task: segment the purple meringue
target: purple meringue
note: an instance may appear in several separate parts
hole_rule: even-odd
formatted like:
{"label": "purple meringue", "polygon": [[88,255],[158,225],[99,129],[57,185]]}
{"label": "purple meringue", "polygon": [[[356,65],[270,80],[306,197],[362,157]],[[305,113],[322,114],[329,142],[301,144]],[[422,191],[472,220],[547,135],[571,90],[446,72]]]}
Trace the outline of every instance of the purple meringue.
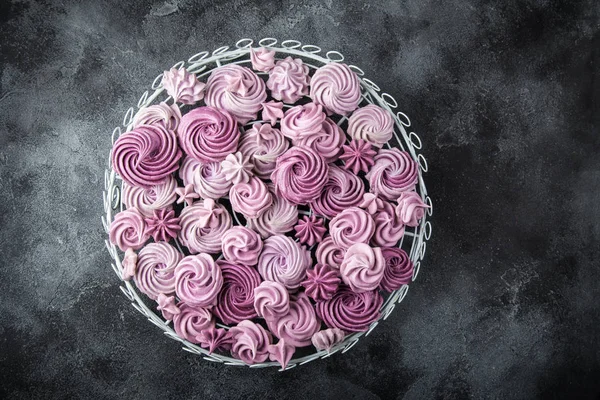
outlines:
{"label": "purple meringue", "polygon": [[345,338],[345,334],[343,330],[336,328],[329,328],[331,329],[322,330],[316,333],[312,336],[311,341],[315,348],[320,351],[325,350],[328,352],[337,344],[342,342]]}
{"label": "purple meringue", "polygon": [[377,290],[368,292],[356,293],[346,286],[342,285],[331,299],[319,302],[315,305],[317,315],[323,320],[328,327],[341,329],[346,332],[355,332],[366,331],[372,323],[378,320],[381,316],[380,309],[383,303],[383,298]]}
{"label": "purple meringue", "polygon": [[394,129],[394,124],[392,116],[388,111],[374,104],[370,104],[355,111],[349,119],[348,124],[348,135],[352,138],[357,140],[362,139],[372,144],[376,147],[380,148],[392,138]]}
{"label": "purple meringue", "polygon": [[208,349],[210,355],[216,350],[230,350],[233,342],[233,338],[230,332],[222,328],[211,327],[201,331],[196,337],[197,343],[202,347]]}
{"label": "purple meringue", "polygon": [[205,199],[183,209],[180,215],[180,224],[182,229],[179,233],[179,239],[182,245],[186,246],[192,254],[203,252],[213,254],[221,252],[221,242],[222,236],[232,225],[232,220],[228,211],[222,205],[216,204],[212,199]]}
{"label": "purple meringue", "polygon": [[283,103],[281,102],[271,101],[266,103],[262,103],[262,119],[266,121],[270,121],[270,125],[275,125],[278,119],[282,119],[284,115],[283,108]]}
{"label": "purple meringue", "polygon": [[249,320],[245,320],[238,323],[238,325],[233,327],[229,331],[232,337],[233,341],[231,350],[232,356],[241,360],[245,363],[250,365],[266,361],[269,356],[268,348],[272,341],[272,335],[261,326]]}
{"label": "purple meringue", "polygon": [[239,150],[250,159],[254,166],[254,173],[261,179],[269,179],[272,172],[275,169],[277,157],[286,152],[289,147],[289,143],[284,137],[279,130],[274,128],[268,124],[255,123],[242,137],[239,146]]}
{"label": "purple meringue", "polygon": [[274,67],[275,63],[274,56],[276,51],[268,50],[263,47],[257,48],[250,48],[250,58],[253,69],[257,71],[264,72],[268,72]]}
{"label": "purple meringue", "polygon": [[295,237],[299,239],[300,242],[309,246],[312,246],[318,242],[321,242],[326,231],[323,219],[317,217],[313,215],[311,216],[305,216],[299,220],[297,225],[293,228],[296,232]]}
{"label": "purple meringue", "polygon": [[342,150],[342,147],[345,141],[345,135],[341,128],[336,123],[327,117],[322,125],[322,129],[319,134],[312,136],[307,136],[293,142],[297,146],[305,146],[310,147],[322,156],[328,164],[337,160]]}
{"label": "purple meringue", "polygon": [[334,243],[332,236],[327,236],[317,247],[316,256],[318,263],[327,265],[334,269],[339,271],[339,268],[343,260],[344,256],[346,250]]}
{"label": "purple meringue", "polygon": [[298,212],[297,207],[286,200],[275,195],[272,185],[268,185],[270,191],[272,195],[273,202],[270,207],[257,217],[248,219],[247,222],[249,227],[259,233],[264,240],[271,235],[284,234],[292,230],[298,219]]}
{"label": "purple meringue", "polygon": [[161,209],[159,210],[155,210],[153,216],[145,219],[146,225],[146,233],[151,236],[152,236],[155,242],[163,241],[167,242],[171,239],[176,237],[181,228],[179,224],[179,218],[175,216],[175,212],[171,209]]}
{"label": "purple meringue", "polygon": [[176,283],[175,290],[178,297],[189,305],[203,307],[211,307],[215,304],[216,298],[223,285],[223,279],[220,267],[216,264],[211,256],[201,252],[200,254],[187,256],[181,259],[174,271]]}
{"label": "purple meringue", "polygon": [[397,200],[398,204],[396,207],[396,214],[405,225],[415,227],[419,225],[419,220],[425,215],[425,209],[429,208],[429,206],[423,202],[419,194],[412,191],[410,192],[402,192]]}
{"label": "purple meringue", "polygon": [[365,211],[357,207],[351,207],[336,215],[331,221],[329,227],[331,236],[335,244],[342,248],[347,249],[352,245],[356,243],[368,243],[372,236],[375,230],[375,223],[372,217]]}
{"label": "purple meringue", "polygon": [[231,203],[232,209],[236,212],[243,214],[245,218],[255,218],[262,214],[272,203],[272,196],[264,182],[256,177],[251,177],[248,183],[238,183],[232,186],[229,193],[229,199]]}
{"label": "purple meringue", "polygon": [[225,259],[230,262],[239,263],[250,266],[256,265],[263,246],[262,238],[254,231],[248,228],[241,226],[233,226],[222,235],[222,252]]}
{"label": "purple meringue", "polygon": [[225,324],[234,324],[247,319],[255,318],[257,314],[254,308],[254,289],[259,286],[261,280],[258,272],[254,268],[238,263],[233,263],[220,259],[217,263],[221,269],[223,280],[223,286],[217,298],[217,302],[213,310],[214,314]]}
{"label": "purple meringue", "polygon": [[344,153],[338,157],[344,162],[344,168],[351,171],[356,175],[360,171],[368,172],[370,168],[374,165],[374,159],[376,152],[371,148],[371,144],[363,140],[352,140],[349,144],[342,147]]}
{"label": "purple meringue", "polygon": [[370,184],[370,191],[378,195],[383,199],[393,201],[404,192],[413,190],[418,180],[418,167],[416,162],[411,158],[409,154],[396,148],[390,149],[381,149],[375,158],[375,164],[366,176]]}
{"label": "purple meringue", "polygon": [[286,58],[277,62],[274,67],[269,72],[269,78],[266,84],[273,98],[284,102],[290,104],[294,103],[304,96],[308,95],[308,88],[310,80],[309,69],[299,58],[286,57]]}
{"label": "purple meringue", "polygon": [[335,165],[330,165],[328,175],[328,180],[318,198],[309,204],[315,213],[330,219],[334,217],[344,210],[349,208],[358,206],[362,202],[364,193],[364,185],[362,180],[357,176]]}
{"label": "purple meringue", "polygon": [[164,71],[162,81],[162,85],[170,96],[172,96],[175,102],[180,102],[184,104],[193,104],[203,99],[204,95],[203,91],[206,85],[198,80],[195,74],[189,72],[184,68],[178,69],[172,68],[168,71]]}
{"label": "purple meringue", "polygon": [[290,308],[289,305],[290,302],[288,289],[279,282],[271,281],[263,281],[259,286],[254,289],[254,306],[258,316],[267,320],[275,319],[283,316],[288,313]]}
{"label": "purple meringue", "polygon": [[162,102],[157,105],[151,105],[140,109],[133,118],[133,128],[143,125],[157,125],[168,131],[176,131],[182,116],[179,107],[175,104],[169,105],[164,102]]}
{"label": "purple meringue", "polygon": [[215,327],[215,322],[211,313],[208,309],[201,307],[191,305],[184,302],[179,302],[178,307],[181,313],[173,315],[173,327],[178,336],[192,343],[199,343],[197,337],[205,330],[210,329]]}
{"label": "purple meringue", "polygon": [[156,185],[146,188],[138,186],[132,186],[123,181],[122,187],[122,203],[129,209],[136,207],[144,217],[148,217],[152,216],[155,210],[170,208],[172,204],[177,198],[175,191],[177,186],[176,180],[170,175],[162,182]]}
{"label": "purple meringue", "polygon": [[193,184],[195,192],[199,194],[202,198],[218,199],[228,194],[232,184],[229,180],[227,180],[221,166],[221,163],[217,162],[202,163],[190,157],[186,157],[183,162],[179,174],[183,181],[184,185]]}
{"label": "purple meringue", "polygon": [[271,361],[275,361],[281,364],[283,370],[285,370],[295,351],[296,347],[288,344],[285,339],[280,339],[277,344],[268,346],[269,358]]}
{"label": "purple meringue", "polygon": [[346,115],[357,108],[361,100],[361,89],[358,77],[346,64],[336,63],[329,63],[317,69],[311,80],[310,96],[314,103],[322,105],[328,114],[334,113],[341,115]]}
{"label": "purple meringue", "polygon": [[349,247],[340,266],[340,274],[343,281],[347,285],[355,292],[359,293],[371,291],[377,289],[383,277],[385,269],[385,261],[380,247],[372,247],[367,244],[361,243],[357,243]]}
{"label": "purple meringue", "polygon": [[174,272],[177,265],[183,256],[175,247],[165,242],[149,243],[139,252],[138,256],[137,269],[134,278],[135,283],[139,290],[155,301],[160,294],[170,295],[175,292],[175,279]]}
{"label": "purple meringue", "polygon": [[375,232],[370,242],[375,246],[386,247],[391,246],[395,246],[404,234],[404,225],[399,217],[397,216],[393,205],[386,201],[381,201],[382,206],[373,216],[375,223]]}
{"label": "purple meringue", "polygon": [[165,320],[169,321],[173,320],[174,316],[181,312],[176,304],[175,300],[175,296],[168,296],[163,293],[159,293],[159,294],[156,300],[158,304],[157,310],[161,311],[162,316]]}
{"label": "purple meringue", "polygon": [[248,157],[238,151],[238,152],[230,154],[221,162],[222,171],[226,179],[234,184],[241,183],[248,183],[253,174],[252,172],[253,164],[250,162]]}
{"label": "purple meringue", "polygon": [[301,347],[309,345],[313,334],[317,332],[320,328],[320,322],[316,315],[315,310],[309,299],[304,292],[300,292],[297,296],[290,301],[289,312],[283,316],[276,318],[267,320],[267,324],[271,332],[277,337],[284,340],[292,346]]}
{"label": "purple meringue", "polygon": [[281,129],[281,133],[285,136],[294,141],[305,140],[314,137],[319,136],[322,131],[326,116],[321,106],[314,103],[309,103],[304,105],[299,105],[292,107],[285,112],[284,116],[280,122]]}
{"label": "purple meringue", "polygon": [[123,267],[122,276],[122,280],[129,280],[134,277],[137,266],[137,262],[138,256],[132,248],[128,248],[125,252],[124,257],[122,261],[122,269]]}
{"label": "purple meringue", "polygon": [[387,292],[391,292],[399,289],[402,285],[409,284],[412,278],[414,266],[407,253],[402,249],[395,247],[382,248],[382,253],[385,260],[385,270],[379,288]]}
{"label": "purple meringue", "polygon": [[263,250],[259,258],[257,269],[262,277],[266,280],[275,281],[281,283],[289,289],[294,289],[298,288],[305,277],[307,268],[312,264],[310,253],[302,246],[295,242],[289,237],[281,235],[274,235],[265,240],[263,246]]}
{"label": "purple meringue", "polygon": [[123,251],[125,251],[129,248],[136,250],[142,248],[150,236],[148,234],[146,230],[146,224],[144,218],[136,208],[131,208],[117,213],[111,223],[109,231],[109,239],[111,243],[117,246]]}
{"label": "purple meringue", "polygon": [[302,283],[305,289],[305,293],[316,301],[322,301],[331,298],[337,289],[341,281],[338,275],[338,271],[334,270],[326,264],[317,263],[313,269],[308,269],[306,278]]}

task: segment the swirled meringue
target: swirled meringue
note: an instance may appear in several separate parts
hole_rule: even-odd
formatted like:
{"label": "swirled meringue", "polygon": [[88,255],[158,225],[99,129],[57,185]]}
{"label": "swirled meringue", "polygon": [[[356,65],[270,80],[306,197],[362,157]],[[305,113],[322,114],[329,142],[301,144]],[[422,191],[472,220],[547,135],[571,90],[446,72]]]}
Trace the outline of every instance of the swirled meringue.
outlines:
{"label": "swirled meringue", "polygon": [[181,231],[179,233],[179,239],[182,245],[186,246],[191,253],[194,254],[202,252],[214,254],[220,252],[222,235],[226,231],[232,226],[232,220],[230,215],[226,209],[221,205],[215,203],[210,198],[203,201],[199,201],[190,206],[183,209],[180,216]]}
{"label": "swirled meringue", "polygon": [[304,105],[299,105],[292,107],[285,112],[284,116],[280,122],[281,129],[281,133],[285,136],[294,141],[298,141],[317,136],[322,132],[323,127],[326,117],[322,107],[314,103],[309,103]]}
{"label": "swirled meringue", "polygon": [[343,154],[338,157],[344,162],[344,168],[352,171],[355,175],[360,171],[368,172],[370,168],[374,165],[374,158],[377,152],[372,149],[371,144],[364,140],[353,140],[347,145],[342,145]]}
{"label": "swirled meringue", "polygon": [[268,72],[274,67],[275,63],[274,57],[275,51],[267,49],[263,47],[257,48],[250,48],[250,58],[253,69],[257,71],[264,72]]}
{"label": "swirled meringue", "polygon": [[150,237],[146,230],[146,224],[144,219],[140,212],[135,208],[131,208],[117,213],[111,223],[109,231],[109,238],[110,242],[118,247],[123,251],[125,251],[129,248],[136,250],[141,248]]}
{"label": "swirled meringue", "polygon": [[215,327],[215,322],[211,313],[208,309],[201,307],[189,305],[184,302],[179,302],[178,306],[180,313],[173,316],[173,327],[178,336],[192,343],[199,343],[197,337],[205,330],[210,329]]}
{"label": "swirled meringue", "polygon": [[152,216],[155,210],[170,208],[176,197],[175,191],[177,186],[177,182],[171,174],[164,181],[156,185],[146,188],[136,186],[132,186],[123,181],[122,188],[122,201],[128,209],[137,208],[143,216],[148,217]]}
{"label": "swirled meringue", "polygon": [[141,125],[157,125],[168,131],[176,131],[182,116],[179,108],[176,104],[170,105],[164,102],[162,102],[157,105],[151,105],[140,109],[133,118],[133,127],[137,127]]}
{"label": "swirled meringue", "polygon": [[264,81],[248,68],[233,64],[229,64],[218,68],[214,70],[208,79],[206,89],[206,96],[205,101],[207,105],[229,111],[236,119],[239,123],[244,124],[251,120],[256,119],[257,113],[261,108],[261,103],[265,102],[267,96]]}
{"label": "swirled meringue", "polygon": [[230,154],[221,162],[222,171],[228,181],[231,181],[234,185],[238,183],[248,183],[253,174],[251,169],[255,166],[249,161],[249,157],[245,156],[242,152],[238,151],[238,152]]}
{"label": "swirled meringue", "polygon": [[377,289],[383,277],[385,269],[385,261],[380,247],[372,247],[367,244],[361,243],[357,243],[349,247],[340,266],[340,275],[345,284],[349,286],[355,292],[360,293],[370,291]]}
{"label": "swirled meringue", "polygon": [[178,204],[184,203],[188,205],[192,205],[194,201],[201,196],[194,191],[194,184],[188,184],[183,187],[179,187],[175,188],[175,192],[178,196],[177,203]]}
{"label": "swirled meringue", "polygon": [[209,327],[211,328],[204,329],[196,336],[196,340],[200,345],[200,346],[209,350],[209,354],[211,354],[216,350],[230,350],[233,342],[233,339],[230,332],[222,328]]}
{"label": "swirled meringue", "polygon": [[223,279],[220,267],[216,264],[211,256],[201,252],[200,254],[187,256],[180,261],[174,271],[176,283],[175,286],[175,291],[180,299],[190,305],[202,307],[210,307],[215,304],[216,298],[223,285]]}
{"label": "swirled meringue", "polygon": [[272,196],[264,182],[256,177],[251,177],[248,183],[238,183],[232,186],[229,193],[229,199],[231,203],[232,209],[236,212],[243,214],[245,218],[255,218],[262,214],[272,203]]}
{"label": "swirled meringue", "polygon": [[159,294],[156,300],[158,304],[157,310],[161,311],[162,316],[165,320],[169,321],[173,320],[174,316],[181,312],[175,302],[175,296],[168,296],[163,293],[159,293]]}
{"label": "swirled meringue", "polygon": [[264,242],[263,250],[259,258],[257,269],[262,277],[266,280],[275,281],[281,283],[289,289],[295,289],[299,287],[305,276],[307,268],[311,265],[311,259],[310,252],[287,236],[279,235],[275,235],[267,238]]}
{"label": "swirled meringue", "polygon": [[294,353],[296,348],[292,345],[288,344],[284,339],[280,339],[277,344],[268,346],[269,358],[271,361],[275,361],[281,364],[283,370],[285,370]]}
{"label": "swirled meringue", "polygon": [[338,275],[338,271],[334,270],[326,264],[317,263],[313,269],[308,269],[306,278],[302,283],[305,289],[305,293],[316,301],[322,301],[331,298],[337,289],[341,281]]}
{"label": "swirled meringue", "polygon": [[300,347],[309,345],[312,335],[320,329],[320,322],[317,317],[313,307],[305,293],[300,292],[296,297],[290,301],[290,308],[288,313],[281,317],[267,320],[267,324],[271,332],[277,337],[284,340],[289,344],[293,346]]}
{"label": "swirled meringue", "polygon": [[400,288],[402,285],[409,284],[412,278],[414,266],[407,253],[402,249],[395,247],[387,247],[382,249],[382,253],[385,260],[385,270],[379,288],[387,292],[391,292]]}
{"label": "swirled meringue", "polygon": [[264,240],[271,235],[283,234],[289,232],[294,226],[298,220],[298,212],[297,207],[286,200],[275,195],[272,185],[268,185],[273,201],[272,205],[256,218],[251,218],[247,220],[248,227],[258,232]]}
{"label": "swirled meringue", "polygon": [[122,261],[122,280],[129,280],[134,277],[137,266],[137,262],[138,256],[132,248],[128,248],[125,252],[124,257]]}
{"label": "swirled meringue", "polygon": [[346,115],[356,109],[361,99],[361,89],[358,77],[346,64],[336,63],[329,63],[317,69],[313,76],[311,81],[310,96],[314,103],[323,105],[328,114],[334,113],[341,115]]}
{"label": "swirled meringue", "polygon": [[331,329],[322,330],[316,333],[312,336],[311,341],[315,348],[320,351],[325,350],[329,352],[333,346],[343,341],[345,337],[345,334],[343,330],[336,328],[329,328]]}
{"label": "swirled meringue", "polygon": [[317,315],[323,320],[328,327],[333,328],[337,328],[347,332],[355,332],[366,331],[370,324],[378,320],[381,316],[380,309],[383,303],[383,298],[378,291],[373,291],[358,293],[354,292],[348,286],[341,286],[331,299],[321,302],[317,302],[315,306]]}
{"label": "swirled meringue", "polygon": [[254,306],[258,316],[266,320],[275,319],[287,314],[290,308],[289,305],[290,300],[288,289],[279,282],[271,281],[263,281],[259,286],[254,289]]}
{"label": "swirled meringue", "polygon": [[176,238],[178,233],[181,229],[179,222],[179,218],[175,216],[175,211],[171,209],[162,209],[160,210],[155,210],[153,216],[146,219],[146,233],[151,236],[152,236],[155,242],[162,241],[168,242],[171,238]]}
{"label": "swirled meringue", "polygon": [[345,249],[335,244],[332,237],[328,236],[322,241],[318,244],[316,252],[316,256],[318,263],[327,265],[334,269],[339,271],[339,268],[343,260],[345,252]]}
{"label": "swirled meringue", "polygon": [[300,242],[309,246],[312,246],[318,242],[322,242],[321,241],[326,231],[323,219],[317,217],[313,215],[311,216],[305,216],[299,220],[297,225],[293,228],[296,232],[295,237],[299,239]]}
{"label": "swirled meringue", "polygon": [[303,146],[296,146],[287,151],[282,155],[277,158],[276,166],[271,176],[277,194],[284,198],[293,204],[306,204],[316,199],[320,194],[325,184],[327,183],[329,167],[323,157],[310,148]]}
{"label": "swirled meringue", "polygon": [[295,59],[291,57],[287,57],[277,62],[272,70],[269,71],[269,78],[266,84],[268,89],[271,91],[271,96],[276,99],[284,102],[290,104],[294,103],[304,96],[308,95],[308,88],[310,80],[309,69],[299,58]]}
{"label": "swirled meringue", "polygon": [[249,320],[240,321],[237,326],[232,327],[229,331],[233,339],[233,342],[231,350],[232,356],[241,360],[248,365],[265,362],[269,355],[268,348],[272,341],[272,335],[261,326]]}
{"label": "swirled meringue", "polygon": [[386,110],[374,104],[370,104],[360,108],[353,113],[349,119],[347,132],[351,138],[358,140],[364,140],[372,144],[376,147],[380,148],[391,139],[393,135],[394,125],[392,115]]}
{"label": "swirled meringue", "polygon": [[342,150],[342,147],[345,141],[345,135],[341,128],[336,123],[327,117],[322,125],[322,129],[319,134],[305,137],[293,142],[294,145],[306,146],[310,147],[322,156],[328,164],[337,160]]}
{"label": "swirled meringue", "polygon": [[364,209],[371,215],[376,215],[377,211],[383,209],[384,207],[383,201],[376,195],[372,193],[366,193],[363,195],[363,199],[359,207]]}
{"label": "swirled meringue", "polygon": [[396,148],[390,149],[381,149],[375,158],[375,164],[366,176],[370,184],[370,191],[378,195],[384,199],[392,201],[400,196],[403,192],[413,190],[418,180],[418,167],[416,162],[411,158],[409,154]]}
{"label": "swirled meringue", "polygon": [[175,292],[175,279],[174,272],[177,265],[183,256],[175,247],[165,242],[147,244],[139,253],[136,273],[134,279],[138,289],[155,301],[160,293],[167,295],[171,294]]}
{"label": "swirled meringue", "polygon": [[373,216],[375,223],[375,232],[370,242],[375,246],[385,247],[390,246],[395,246],[399,240],[404,236],[404,225],[401,220],[397,215],[392,204],[386,201],[381,201],[382,206]]}
{"label": "swirled meringue", "polygon": [[269,179],[272,172],[275,168],[277,158],[289,148],[289,143],[284,137],[279,130],[274,128],[268,124],[255,123],[242,137],[239,145],[239,149],[244,155],[248,156],[254,165],[254,172],[260,179]]}
{"label": "swirled meringue", "polygon": [[397,200],[398,204],[395,211],[398,217],[407,226],[415,227],[419,225],[419,220],[425,215],[425,209],[429,208],[429,206],[423,202],[419,194],[415,192],[411,191],[409,192],[402,192]]}
{"label": "swirled meringue", "polygon": [[342,248],[347,249],[352,245],[356,243],[368,243],[372,236],[375,230],[375,224],[373,218],[365,211],[357,207],[351,207],[336,215],[331,221],[329,227],[331,236],[335,244]]}
{"label": "swirled meringue", "polygon": [[177,144],[177,139],[174,133],[166,130],[159,126],[147,125],[142,125],[120,136],[114,144],[112,151],[112,166],[122,179],[131,186],[140,186],[146,188],[150,188],[164,182],[174,172],[178,169],[182,153]]}
{"label": "swirled meringue", "polygon": [[362,202],[364,193],[364,185],[362,180],[357,176],[335,165],[330,165],[328,175],[328,180],[318,198],[309,204],[315,213],[326,217],[330,219],[334,217],[344,210],[349,208],[358,206]]}
{"label": "swirled meringue", "polygon": [[254,231],[248,228],[241,226],[233,226],[222,235],[222,252],[224,257],[227,261],[240,263],[245,265],[252,266],[257,264],[259,256],[263,247],[263,243],[261,237]]}
{"label": "swirled meringue", "polygon": [[266,121],[270,121],[270,125],[275,125],[278,119],[282,119],[284,115],[283,108],[283,103],[281,102],[271,101],[266,103],[262,103],[262,119]]}
{"label": "swirled meringue", "polygon": [[206,106],[196,108],[185,114],[181,120],[177,133],[180,145],[187,155],[203,163],[210,162],[219,162],[225,159],[227,155],[236,151],[238,144],[240,133],[234,117],[228,111]]}
{"label": "swirled meringue", "polygon": [[184,68],[178,69],[172,68],[168,71],[164,71],[162,81],[162,85],[170,96],[172,96],[175,102],[180,102],[184,104],[193,104],[203,99],[204,95],[204,89],[206,85],[198,80],[195,74],[189,72]]}
{"label": "swirled meringue", "polygon": [[179,173],[180,177],[183,181],[184,185],[193,184],[195,191],[203,198],[218,199],[228,194],[232,185],[231,181],[227,180],[223,171],[220,163],[214,162],[202,163],[190,157],[186,157],[183,162]]}
{"label": "swirled meringue", "polygon": [[221,269],[224,282],[221,290],[217,298],[217,303],[213,310],[214,314],[225,324],[233,324],[248,319],[255,318],[257,315],[254,305],[254,289],[259,286],[261,280],[258,272],[254,268],[238,263],[233,263],[220,259],[217,263]]}

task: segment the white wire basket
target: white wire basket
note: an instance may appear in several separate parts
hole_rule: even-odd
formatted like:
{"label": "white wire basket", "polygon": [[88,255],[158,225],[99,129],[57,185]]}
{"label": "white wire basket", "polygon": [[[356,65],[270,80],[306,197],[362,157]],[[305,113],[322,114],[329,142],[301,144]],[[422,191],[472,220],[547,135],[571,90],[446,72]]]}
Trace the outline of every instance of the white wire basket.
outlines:
{"label": "white wire basket", "polygon": [[[412,281],[417,279],[426,250],[426,244],[432,233],[432,224],[428,220],[433,211],[432,201],[428,194],[422,174],[428,171],[428,166],[425,156],[421,153],[422,143],[420,138],[414,131],[406,132],[412,123],[407,115],[397,109],[399,104],[392,95],[384,92],[373,82],[365,77],[364,71],[357,66],[348,64],[350,68],[358,75],[362,92],[361,107],[370,104],[375,104],[389,111],[394,117],[394,137],[386,144],[386,148],[397,147],[409,153],[419,166],[417,191],[429,208],[417,227],[412,228],[407,226],[399,246],[407,252],[414,265]],[[250,365],[229,356],[213,353],[178,336],[171,325],[147,305],[135,286],[131,282],[122,280],[122,256],[116,246],[110,243],[108,236],[110,224],[115,214],[123,210],[123,204],[121,200],[121,188],[122,182],[113,169],[109,155],[104,180],[102,224],[107,235],[105,245],[112,259],[112,268],[122,283],[121,290],[135,308],[169,337],[181,343],[185,351],[201,356],[206,360],[236,366],[247,366],[251,368],[280,367],[278,362],[266,362]],[[324,52],[319,46],[303,44],[296,40],[286,40],[280,43],[274,38],[262,38],[256,45],[252,39],[241,39],[233,47],[225,46],[218,48],[211,53],[206,51],[195,54],[186,61],[178,61],[172,68],[184,68],[198,76],[199,80],[204,80],[216,68],[228,64],[250,65],[250,47],[262,47],[276,51],[276,59],[282,59],[288,56],[299,58],[313,71],[326,63],[344,62],[344,56],[338,51]],[[409,289],[407,284],[387,296],[381,308],[381,318],[370,325],[367,331],[349,334],[329,351],[319,351],[293,359],[287,364],[287,370],[320,358],[326,358],[338,352],[344,353],[352,348],[362,337],[370,334],[380,321],[388,318],[397,304],[403,301]],[[122,126],[117,126],[112,132],[111,140],[113,145],[120,135],[131,130],[135,113],[141,108],[164,101],[171,101],[161,85],[162,72],[153,81],[150,89],[144,92],[135,106],[128,109],[124,115]],[[343,129],[347,124],[347,117],[341,117],[337,122]],[[264,72],[258,76],[267,76]]]}

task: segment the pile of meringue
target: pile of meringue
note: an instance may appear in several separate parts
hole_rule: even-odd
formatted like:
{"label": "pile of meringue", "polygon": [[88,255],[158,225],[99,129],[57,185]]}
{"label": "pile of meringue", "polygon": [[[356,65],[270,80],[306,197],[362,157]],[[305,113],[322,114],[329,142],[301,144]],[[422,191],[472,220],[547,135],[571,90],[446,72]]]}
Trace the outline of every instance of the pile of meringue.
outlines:
{"label": "pile of meringue", "polygon": [[[406,226],[417,227],[427,207],[415,189],[418,179],[418,166],[409,154],[396,148],[382,148],[393,136],[394,123],[390,112],[373,104],[358,108],[362,98],[358,76],[345,64],[332,62],[321,67],[311,76],[302,59],[275,59],[275,52],[261,48],[250,50],[252,69],[234,63],[216,68],[205,84],[183,68],[164,71],[162,85],[173,101],[145,107],[134,116],[133,129],[117,138],[111,153],[112,165],[122,180],[122,200],[127,209],[116,214],[110,226],[110,241],[123,251],[123,279],[133,279],[139,290],[157,303],[157,308],[179,336],[212,352],[230,351],[232,356],[250,364],[276,360],[285,369],[297,348],[311,346],[328,352],[348,334],[367,330],[380,316],[384,293],[395,291],[412,280],[413,266],[406,252],[398,247]],[[199,105],[183,115],[178,104]],[[348,115],[346,132],[334,121]]]}

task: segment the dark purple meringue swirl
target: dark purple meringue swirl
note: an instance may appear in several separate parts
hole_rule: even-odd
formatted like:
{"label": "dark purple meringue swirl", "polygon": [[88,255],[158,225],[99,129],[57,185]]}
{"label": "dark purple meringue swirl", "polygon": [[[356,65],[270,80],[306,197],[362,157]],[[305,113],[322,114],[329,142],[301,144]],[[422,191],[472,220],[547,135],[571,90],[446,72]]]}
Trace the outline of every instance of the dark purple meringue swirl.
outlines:
{"label": "dark purple meringue swirl", "polygon": [[251,319],[256,317],[257,313],[254,307],[254,289],[260,285],[261,279],[259,274],[256,269],[239,263],[234,263],[223,260],[219,260],[216,264],[220,266],[223,278],[223,286],[217,298],[217,303],[213,310],[214,314],[225,324],[235,324],[247,319]]}
{"label": "dark purple meringue swirl", "polygon": [[380,283],[380,289],[389,292],[399,289],[402,285],[409,284],[412,278],[414,266],[407,253],[402,249],[395,247],[382,248],[382,253],[385,260],[385,268],[383,277]]}
{"label": "dark purple meringue swirl", "polygon": [[342,284],[331,299],[323,301],[317,302],[315,306],[317,315],[323,320],[328,327],[333,328],[338,328],[347,332],[355,332],[366,331],[370,324],[378,320],[381,316],[380,309],[383,303],[383,298],[377,290],[360,293],[355,293],[348,287]]}
{"label": "dark purple meringue swirl", "polygon": [[181,120],[178,130],[178,135],[181,146],[187,155],[201,162],[219,162],[225,159],[227,155],[236,151],[238,144],[240,133],[234,117],[228,111],[210,107],[199,107],[185,114]]}
{"label": "dark purple meringue swirl", "polygon": [[159,126],[142,125],[120,136],[114,144],[112,151],[112,166],[125,182],[132,186],[139,186],[147,188],[160,184],[178,169],[182,153],[177,144],[177,139],[174,133]]}
{"label": "dark purple meringue swirl", "polygon": [[328,180],[323,189],[320,196],[309,205],[316,214],[324,216],[331,219],[344,210],[351,207],[359,206],[363,200],[364,190],[364,185],[362,179],[355,175],[335,165],[330,165],[328,176]]}
{"label": "dark purple meringue swirl", "polygon": [[370,184],[370,191],[380,196],[381,198],[392,201],[397,199],[403,192],[413,190],[418,180],[418,164],[410,157],[409,153],[400,150],[396,148],[390,149],[381,149],[375,157],[375,164],[366,176]]}

